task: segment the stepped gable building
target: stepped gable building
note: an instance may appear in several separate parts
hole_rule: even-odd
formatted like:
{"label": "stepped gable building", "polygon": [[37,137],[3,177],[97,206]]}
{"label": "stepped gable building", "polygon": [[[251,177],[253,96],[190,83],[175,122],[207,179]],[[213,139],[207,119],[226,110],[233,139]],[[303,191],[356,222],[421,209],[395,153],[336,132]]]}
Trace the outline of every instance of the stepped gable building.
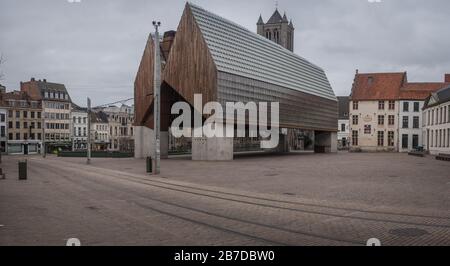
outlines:
{"label": "stepped gable building", "polygon": [[408,82],[407,72],[395,73],[360,73],[356,72],[350,102],[351,150],[376,151],[386,151],[407,152],[423,146],[422,115],[421,111],[426,98],[432,93],[446,86],[448,80],[441,82]]}
{"label": "stepped gable building", "polygon": [[[287,135],[296,130],[308,130],[313,132],[313,140],[320,151],[337,151],[337,100],[323,69],[277,44],[230,21],[194,5],[187,3],[162,72],[161,99],[161,157],[167,156],[168,130],[173,118],[169,113],[174,102],[184,101],[194,106],[194,94],[202,94],[204,104],[213,101],[222,103],[224,107],[226,102],[280,102],[280,121],[281,133],[279,150],[288,151]],[[152,144],[150,140],[153,133],[153,83],[154,43],[150,35],[135,81],[135,157],[149,156]],[[192,141],[192,156],[194,160],[233,160],[234,139],[194,139]]]}

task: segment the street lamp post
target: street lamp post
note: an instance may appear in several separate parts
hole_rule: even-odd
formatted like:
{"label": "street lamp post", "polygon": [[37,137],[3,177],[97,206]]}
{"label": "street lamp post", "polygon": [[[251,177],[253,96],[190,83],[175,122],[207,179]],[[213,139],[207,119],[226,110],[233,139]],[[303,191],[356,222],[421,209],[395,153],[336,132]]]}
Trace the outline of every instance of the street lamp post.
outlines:
{"label": "street lamp post", "polygon": [[155,166],[154,174],[156,175],[160,174],[160,100],[161,72],[160,51],[159,46],[160,48],[159,41],[160,43],[159,36],[159,27],[161,26],[161,22],[152,21],[155,28],[154,49],[155,50],[154,55],[154,99],[154,140],[155,148],[154,152]]}
{"label": "street lamp post", "polygon": [[91,102],[90,98],[87,98],[87,133],[88,131],[87,140],[87,162],[85,163],[90,164],[91,162],[91,124],[90,120],[91,106]]}

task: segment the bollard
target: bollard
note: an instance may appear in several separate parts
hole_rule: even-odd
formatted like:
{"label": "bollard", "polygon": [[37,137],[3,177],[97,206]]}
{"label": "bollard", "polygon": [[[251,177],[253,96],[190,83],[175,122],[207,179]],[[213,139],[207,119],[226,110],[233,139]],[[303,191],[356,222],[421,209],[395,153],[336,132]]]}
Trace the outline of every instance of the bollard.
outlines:
{"label": "bollard", "polygon": [[18,163],[19,169],[19,180],[27,180],[27,162],[26,160],[24,161],[19,161],[19,165]]}
{"label": "bollard", "polygon": [[148,174],[152,173],[152,159],[151,157],[147,157],[146,161],[146,165],[147,173],[150,173]]}

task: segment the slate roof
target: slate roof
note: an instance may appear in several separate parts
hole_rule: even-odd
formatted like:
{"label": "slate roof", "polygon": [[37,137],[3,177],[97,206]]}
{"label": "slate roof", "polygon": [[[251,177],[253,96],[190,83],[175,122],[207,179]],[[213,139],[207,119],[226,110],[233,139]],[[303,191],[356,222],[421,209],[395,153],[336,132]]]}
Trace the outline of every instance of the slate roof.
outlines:
{"label": "slate roof", "polygon": [[441,89],[434,93],[426,99],[425,104],[423,109],[427,109],[432,107],[440,105],[445,103],[450,102],[450,86],[448,86]]}
{"label": "slate roof", "polygon": [[290,89],[325,98],[337,101],[324,70],[281,46],[239,25],[192,4],[188,3],[196,22],[200,29],[218,70],[219,71],[236,75],[284,87]]}
{"label": "slate roof", "polygon": [[96,112],[94,111],[90,113],[90,117],[91,123],[108,123],[108,118],[107,114],[102,111],[98,111]]}
{"label": "slate roof", "polygon": [[279,12],[277,8],[266,24],[278,24],[283,21],[283,18]]}
{"label": "slate roof", "polygon": [[349,105],[350,97],[346,96],[339,96],[338,98],[337,96],[338,102],[338,108],[339,116],[339,120],[345,120],[349,119]]}

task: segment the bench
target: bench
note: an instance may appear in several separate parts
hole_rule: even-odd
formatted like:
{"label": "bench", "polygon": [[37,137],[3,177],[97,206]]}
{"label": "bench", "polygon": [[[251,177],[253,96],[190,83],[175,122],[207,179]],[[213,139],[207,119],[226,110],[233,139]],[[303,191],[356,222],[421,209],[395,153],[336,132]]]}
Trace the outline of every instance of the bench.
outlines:
{"label": "bench", "polygon": [[437,160],[446,161],[450,161],[450,154],[440,154],[437,156],[436,157]]}

